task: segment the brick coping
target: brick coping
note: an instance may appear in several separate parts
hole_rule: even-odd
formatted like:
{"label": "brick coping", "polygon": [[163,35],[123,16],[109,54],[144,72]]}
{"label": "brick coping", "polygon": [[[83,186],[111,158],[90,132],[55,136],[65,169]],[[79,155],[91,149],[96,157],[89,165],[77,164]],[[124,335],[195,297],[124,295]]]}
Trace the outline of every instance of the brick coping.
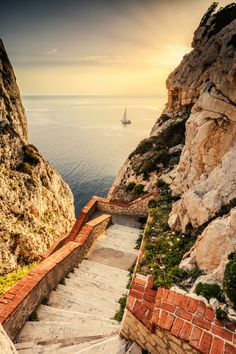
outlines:
{"label": "brick coping", "polygon": [[[111,218],[111,214],[104,214],[92,220],[91,219],[97,207],[97,203],[102,203],[113,206],[117,206],[127,208],[138,204],[144,200],[156,195],[157,189],[151,192],[142,196],[127,204],[124,204],[110,201],[109,199],[95,196],[89,200],[89,201],[83,209],[74,224],[70,232],[66,235],[64,235],[53,244],[41,258],[41,262],[28,273],[24,278],[20,280],[0,297],[0,322],[4,326],[8,327],[8,332],[11,338],[14,338],[16,330],[15,328],[11,329],[11,324],[14,328],[14,323],[13,319],[16,312],[18,317],[22,306],[25,313],[22,315],[21,322],[23,323],[34,309],[28,309],[29,314],[24,308],[24,302],[39,288],[43,280],[48,281],[47,278],[50,272],[60,271],[60,267],[63,262],[74,253],[77,253],[86,248],[85,246],[90,236],[95,228],[106,221],[109,222]],[[44,294],[45,298],[48,294]]]}
{"label": "brick coping", "polygon": [[47,258],[65,244],[70,241],[74,240],[84,225],[89,219],[93,214],[97,207],[97,203],[107,204],[111,206],[111,208],[116,206],[120,207],[127,208],[131,207],[151,197],[156,195],[159,189],[156,189],[128,203],[122,203],[114,202],[107,198],[95,196],[92,197],[84,207],[80,213],[73,226],[69,233],[56,240],[44,254],[43,253],[42,260]]}
{"label": "brick coping", "polygon": [[27,274],[24,278],[20,280],[0,297],[0,322],[4,327],[4,324],[7,320],[25,299],[43,279],[47,274],[55,268],[59,266],[62,261],[71,254],[78,248],[83,248],[90,235],[95,228],[101,224],[105,222],[109,222],[111,215],[104,214],[91,222],[83,226],[81,230],[77,236],[74,241],[69,241],[58,250],[47,258],[42,261]]}
{"label": "brick coping", "polygon": [[148,330],[154,333],[156,328],[158,328],[169,332],[176,337],[183,341],[188,343],[195,349],[204,354],[236,354],[236,325],[231,322],[218,321],[214,312],[210,306],[208,306],[202,301],[185,294],[163,288],[153,289],[153,277],[144,277],[136,276],[133,280],[129,293],[126,307],[139,321],[143,323]]}

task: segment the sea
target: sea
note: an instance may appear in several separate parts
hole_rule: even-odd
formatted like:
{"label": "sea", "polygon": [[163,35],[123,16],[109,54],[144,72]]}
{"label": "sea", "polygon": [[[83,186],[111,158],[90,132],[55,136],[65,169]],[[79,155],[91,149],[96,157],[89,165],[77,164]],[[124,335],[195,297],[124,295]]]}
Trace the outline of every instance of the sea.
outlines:
{"label": "sea", "polygon": [[[60,174],[69,185],[74,196],[76,216],[93,195],[106,196],[116,175],[124,162],[140,141],[149,136],[152,127],[164,107],[166,97],[102,96],[78,96],[23,96],[23,102],[27,116],[30,142],[36,146],[46,159]],[[133,123],[125,126],[120,123],[126,106],[127,108],[127,117]]]}

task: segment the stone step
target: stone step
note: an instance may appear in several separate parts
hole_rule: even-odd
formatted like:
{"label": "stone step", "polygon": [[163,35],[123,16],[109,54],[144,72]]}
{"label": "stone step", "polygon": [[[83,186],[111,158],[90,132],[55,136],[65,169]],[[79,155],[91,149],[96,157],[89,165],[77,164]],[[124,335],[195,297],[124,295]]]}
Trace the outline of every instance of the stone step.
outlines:
{"label": "stone step", "polygon": [[[78,279],[79,281],[86,280],[94,282],[94,281],[100,283],[109,282],[113,281],[114,277],[113,279],[109,274],[98,272],[89,272],[85,273],[82,269],[75,268],[73,273],[68,273],[70,274],[66,277],[72,279]],[[127,286],[126,285],[129,279],[128,272],[126,275],[122,274],[120,275],[115,277],[116,281],[116,285],[117,284],[123,288]]]}
{"label": "stone step", "polygon": [[114,289],[103,289],[94,287],[89,284],[87,285],[81,286],[77,282],[70,279],[66,279],[66,285],[59,284],[56,289],[56,293],[63,294],[70,296],[71,299],[77,299],[83,301],[86,299],[86,303],[89,302],[97,303],[106,302],[108,306],[119,300],[119,298],[127,293],[128,289],[112,290]]}
{"label": "stone step", "polygon": [[60,343],[52,344],[46,346],[40,345],[35,344],[35,342],[23,342],[19,343],[16,343],[15,346],[17,353],[22,354],[35,354],[58,353],[58,351],[61,346],[61,344]]}
{"label": "stone step", "polygon": [[112,304],[108,302],[103,300],[102,303],[94,301],[84,299],[74,298],[73,299],[69,296],[65,294],[61,294],[53,290],[50,294],[48,301],[48,304],[54,307],[64,309],[68,309],[72,311],[77,311],[96,316],[100,316],[101,320],[105,319],[109,319],[113,318],[116,312],[119,308],[119,304],[115,302]]}
{"label": "stone step", "polygon": [[24,326],[19,335],[16,342],[23,342],[32,341],[37,344],[46,345],[52,344],[59,343],[66,340],[68,342],[72,345],[98,338],[99,337],[109,336],[118,333],[119,326],[107,326],[102,326],[102,320],[99,328],[95,327],[95,328],[90,325],[82,325],[74,323],[63,322],[41,321],[28,321]]}
{"label": "stone step", "polygon": [[122,340],[118,335],[111,338],[107,339],[106,339],[96,344],[90,346],[74,353],[75,354],[97,354],[125,354],[126,350],[126,342],[123,338]]}
{"label": "stone step", "polygon": [[94,248],[94,249],[101,248],[112,248],[116,250],[119,250],[123,252],[133,253],[136,255],[138,255],[138,250],[135,249],[135,244],[128,244],[128,245],[118,241],[114,241],[114,240],[109,241],[105,239],[100,239],[102,240],[97,240],[96,244]]}
{"label": "stone step", "polygon": [[[101,317],[87,314],[81,312],[71,311],[65,309],[61,309],[50,306],[42,305],[37,309],[37,317],[39,321],[44,321],[44,320],[56,322],[62,321],[63,322],[75,322],[79,324],[85,324],[100,325],[101,323]],[[106,324],[111,326],[113,325],[117,326],[117,321],[110,319],[103,319],[102,322],[104,326]]]}
{"label": "stone step", "polygon": [[114,231],[108,232],[109,230],[103,235],[100,236],[99,239],[110,241],[112,240],[118,242],[118,241],[128,245],[136,245],[136,242],[139,236],[140,235],[131,235],[128,233],[122,233],[119,231]]}
{"label": "stone step", "polygon": [[[113,226],[107,229],[106,229],[104,233],[107,235],[110,235],[115,234],[117,238],[118,237],[122,237],[126,236],[131,238],[129,239],[134,239],[138,237],[142,231],[143,230],[136,229],[138,230],[134,229],[127,230],[126,228],[118,226]],[[133,231],[134,230],[136,231]]]}
{"label": "stone step", "polygon": [[55,344],[43,345],[38,345],[34,343],[36,342],[28,342],[16,343],[15,346],[19,354],[56,354],[73,354],[85,348],[87,348],[92,345],[96,344],[102,341],[104,341],[104,338],[110,338],[108,337],[102,337],[102,338],[94,340],[88,341],[83,342],[79,344],[70,345],[66,345],[65,341],[60,342]]}
{"label": "stone step", "polygon": [[77,277],[72,275],[70,278],[65,278],[64,281],[65,285],[68,286],[76,287],[76,289],[84,290],[90,290],[96,297],[96,293],[98,296],[100,292],[101,292],[105,293],[102,296],[114,299],[114,296],[121,295],[126,292],[126,286],[128,281],[127,277],[120,285],[120,282],[115,282],[115,283],[110,280],[106,282],[105,281],[91,280],[86,280],[86,278],[82,279],[82,277]]}
{"label": "stone step", "polygon": [[126,252],[119,250],[118,250],[111,248],[100,247],[95,245],[92,252],[91,251],[90,259],[98,263],[102,263],[104,265],[121,269],[128,270],[131,266],[136,260],[137,256],[134,252]]}
{"label": "stone step", "polygon": [[142,230],[138,228],[135,228],[119,224],[114,224],[110,226],[106,231],[111,230],[121,230],[125,232],[125,231],[130,233],[133,234],[138,234],[138,236],[141,231],[142,233]]}
{"label": "stone step", "polygon": [[128,275],[129,272],[126,270],[113,267],[94,261],[90,259],[91,260],[83,260],[83,262],[79,265],[79,269],[84,271],[85,272],[91,272],[91,273],[95,271],[97,273],[103,273],[107,275],[109,274],[113,279],[122,274]]}

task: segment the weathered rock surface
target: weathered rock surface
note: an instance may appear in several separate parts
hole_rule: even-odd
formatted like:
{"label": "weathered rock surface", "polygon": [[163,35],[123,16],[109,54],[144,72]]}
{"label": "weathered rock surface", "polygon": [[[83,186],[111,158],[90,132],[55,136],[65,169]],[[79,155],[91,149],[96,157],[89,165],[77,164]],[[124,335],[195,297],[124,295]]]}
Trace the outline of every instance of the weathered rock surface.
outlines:
{"label": "weathered rock surface", "polygon": [[[185,231],[190,224],[193,228],[206,227],[193,248],[182,262],[182,266],[191,267],[196,265],[217,281],[222,281],[223,274],[229,253],[235,251],[234,210],[229,214],[231,208],[235,207],[236,189],[236,4],[233,3],[217,11],[215,2],[204,16],[194,35],[191,52],[185,56],[179,66],[170,75],[167,80],[168,101],[162,114],[155,124],[151,132],[151,137],[142,142],[130,156],[121,170],[111,190],[110,196],[114,199],[130,198],[127,186],[130,181],[143,183],[148,190],[153,189],[156,179],[160,178],[169,184],[174,194],[180,196],[179,200],[174,203],[169,219],[169,224],[172,229]],[[186,129],[176,124],[179,120],[184,124]],[[179,133],[178,140],[174,137]],[[161,156],[160,151],[165,152]]]}
{"label": "weathered rock surface", "polygon": [[11,65],[2,42],[0,40],[0,162],[0,274],[7,273],[22,264],[37,260],[40,256],[58,237],[63,235],[70,229],[74,216],[73,197],[69,188],[54,169],[46,162],[35,147],[28,142],[27,123],[25,114],[15,76]]}
{"label": "weathered rock surface", "polygon": [[180,265],[181,267],[189,269],[197,266],[198,267],[207,273],[207,275],[201,277],[201,282],[209,282],[209,278],[211,281],[222,282],[225,266],[228,260],[228,255],[236,251],[236,240],[235,236],[236,232],[236,208],[233,208],[228,216],[217,218],[208,225],[200,236],[195,244],[188,254],[185,255]]}

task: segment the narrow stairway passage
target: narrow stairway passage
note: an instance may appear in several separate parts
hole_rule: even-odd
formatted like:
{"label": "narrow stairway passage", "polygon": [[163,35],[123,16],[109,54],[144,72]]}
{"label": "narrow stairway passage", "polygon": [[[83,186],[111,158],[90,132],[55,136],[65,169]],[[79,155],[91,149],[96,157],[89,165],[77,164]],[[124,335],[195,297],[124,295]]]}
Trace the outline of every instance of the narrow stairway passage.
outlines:
{"label": "narrow stairway passage", "polygon": [[[116,223],[112,225],[97,239],[86,257],[79,266],[64,279],[63,284],[58,284],[57,288],[50,293],[47,303],[41,304],[36,312],[35,320],[27,321],[20,333],[15,344],[19,354],[42,354],[47,353],[70,354],[88,353],[121,354],[127,353],[127,342],[118,336],[120,324],[113,319],[120,306],[118,300],[128,292],[127,288],[129,269],[137,257],[138,251],[134,248],[141,231],[137,222],[127,219],[117,218],[116,221],[126,225]],[[131,225],[137,227],[126,226]]]}

